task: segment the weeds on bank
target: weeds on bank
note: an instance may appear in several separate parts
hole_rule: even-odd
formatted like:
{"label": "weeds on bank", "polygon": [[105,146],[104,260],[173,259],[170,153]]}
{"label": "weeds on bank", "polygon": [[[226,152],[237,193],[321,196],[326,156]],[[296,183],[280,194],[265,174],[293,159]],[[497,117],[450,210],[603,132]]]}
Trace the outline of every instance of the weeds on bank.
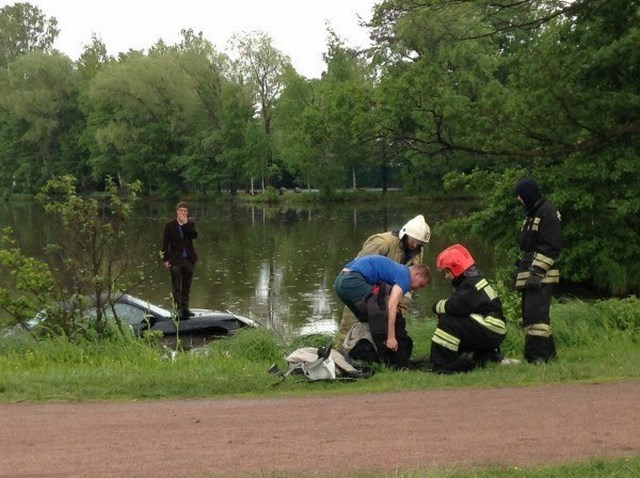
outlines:
{"label": "weeds on bank", "polygon": [[[540,365],[521,364],[510,366],[495,364],[471,373],[447,376],[437,375],[420,370],[392,371],[383,366],[376,366],[373,378],[353,382],[305,382],[292,376],[283,382],[266,372],[273,362],[286,369],[284,357],[301,346],[325,346],[330,338],[320,335],[290,338],[280,336],[264,328],[242,330],[233,337],[214,341],[197,353],[180,352],[173,357],[170,350],[150,340],[127,338],[103,342],[74,343],[62,338],[36,340],[28,334],[0,337],[0,401],[33,400],[70,400],[188,398],[226,396],[264,396],[281,394],[358,393],[392,390],[413,390],[448,387],[521,385],[552,382],[597,380],[601,381],[640,377],[640,301],[635,298],[588,303],[576,300],[555,303],[551,311],[560,360]],[[414,357],[426,359],[429,353],[431,337],[435,328],[435,319],[424,318],[409,320],[409,331],[415,342]],[[502,349],[505,356],[520,358],[523,340],[518,324],[510,323],[510,330]]]}

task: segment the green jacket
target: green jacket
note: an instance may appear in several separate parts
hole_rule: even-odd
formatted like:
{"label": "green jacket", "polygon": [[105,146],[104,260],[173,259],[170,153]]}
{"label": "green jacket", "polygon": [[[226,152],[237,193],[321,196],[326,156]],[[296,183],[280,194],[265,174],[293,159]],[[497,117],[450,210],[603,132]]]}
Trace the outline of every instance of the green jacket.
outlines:
{"label": "green jacket", "polygon": [[422,247],[413,257],[405,258],[405,250],[396,230],[392,232],[386,232],[372,235],[365,241],[362,248],[357,257],[372,255],[380,255],[385,256],[397,262],[408,266],[412,266],[417,264],[422,263],[423,255]]}

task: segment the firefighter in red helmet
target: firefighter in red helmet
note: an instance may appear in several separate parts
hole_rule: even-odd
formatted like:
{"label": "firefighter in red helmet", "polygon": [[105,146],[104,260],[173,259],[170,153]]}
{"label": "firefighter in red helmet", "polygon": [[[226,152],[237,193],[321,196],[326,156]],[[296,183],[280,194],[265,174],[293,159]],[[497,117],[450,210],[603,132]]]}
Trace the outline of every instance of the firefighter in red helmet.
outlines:
{"label": "firefighter in red helmet", "polygon": [[493,288],[484,277],[468,250],[460,244],[455,244],[442,251],[438,256],[436,262],[437,268],[445,273],[446,278],[450,280],[455,290],[449,298],[435,303],[433,309],[438,317],[438,324],[432,339],[430,362],[433,371],[440,373],[452,373],[469,371],[490,361],[499,363],[502,359],[500,346],[504,339],[507,331],[505,319],[503,318],[501,302]]}

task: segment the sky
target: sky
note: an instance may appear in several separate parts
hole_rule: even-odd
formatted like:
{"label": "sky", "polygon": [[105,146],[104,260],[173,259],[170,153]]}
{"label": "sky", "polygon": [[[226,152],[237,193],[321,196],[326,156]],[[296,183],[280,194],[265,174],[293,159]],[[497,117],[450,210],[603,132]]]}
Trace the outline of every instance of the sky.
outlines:
{"label": "sky", "polygon": [[[370,20],[376,0],[174,0],[22,0],[38,7],[48,17],[56,17],[60,31],[54,46],[75,61],[94,33],[104,42],[110,55],[115,56],[130,49],[147,49],[161,39],[168,45],[180,41],[180,30],[192,28],[195,33],[202,31],[205,38],[213,43],[218,51],[228,51],[227,42],[234,33],[261,31],[270,35],[276,48],[289,57],[298,73],[308,78],[318,78],[324,70],[322,55],[326,51],[327,23],[351,47],[365,47],[369,45],[368,31],[359,25],[358,14],[365,21]],[[18,0],[9,2],[0,0],[0,5],[15,4]]]}

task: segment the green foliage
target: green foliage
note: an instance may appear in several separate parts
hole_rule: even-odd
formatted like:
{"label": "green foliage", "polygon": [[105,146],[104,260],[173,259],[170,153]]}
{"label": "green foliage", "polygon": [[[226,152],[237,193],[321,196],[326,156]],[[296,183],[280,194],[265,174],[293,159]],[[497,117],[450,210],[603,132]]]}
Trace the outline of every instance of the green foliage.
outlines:
{"label": "green foliage", "polygon": [[57,19],[53,17],[47,18],[40,8],[25,2],[18,2],[11,5],[6,5],[0,9],[0,47],[0,68],[6,68],[9,63],[22,55],[35,51],[50,51],[59,32],[57,28]]}
{"label": "green foliage", "polygon": [[[41,261],[25,256],[12,238],[10,230],[4,229],[0,251],[0,264],[6,268],[15,282],[11,285],[0,289],[0,307],[19,321],[33,318],[40,312],[48,318],[39,325],[38,330],[47,334],[57,335],[61,334],[73,338],[102,338],[129,334],[128,329],[117,319],[117,329],[113,329],[106,319],[105,310],[115,299],[114,294],[120,290],[126,290],[139,280],[139,273],[131,270],[127,259],[140,253],[125,242],[125,227],[132,214],[141,186],[135,182],[125,191],[118,189],[111,179],[106,179],[106,190],[100,198],[86,198],[78,194],[75,177],[65,176],[47,182],[38,197],[44,204],[45,211],[53,214],[59,221],[65,233],[61,238],[61,243],[48,245],[46,249],[58,255],[52,258],[55,268]],[[96,321],[87,321],[84,317],[84,312],[88,304],[96,306]]]}
{"label": "green foliage", "polygon": [[247,328],[235,333],[232,339],[222,341],[220,344],[214,344],[214,348],[220,353],[224,354],[252,362],[272,362],[282,357],[274,334],[265,329],[251,329]]}
{"label": "green foliage", "polygon": [[74,164],[78,148],[74,145],[81,127],[76,103],[77,93],[77,79],[71,60],[59,54],[48,54],[38,51],[20,57],[11,63],[10,68],[0,71],[0,146],[0,187],[11,192],[35,192],[48,179],[56,174],[80,172],[84,169]]}
{"label": "green foliage", "polygon": [[52,273],[47,264],[34,258],[25,256],[13,238],[13,231],[6,226],[2,231],[2,235],[0,239],[0,271],[7,272],[11,281],[8,286],[0,286],[0,310],[10,315],[13,319],[13,323],[18,322],[32,318],[41,310],[43,305],[53,301],[55,297],[55,281]]}

